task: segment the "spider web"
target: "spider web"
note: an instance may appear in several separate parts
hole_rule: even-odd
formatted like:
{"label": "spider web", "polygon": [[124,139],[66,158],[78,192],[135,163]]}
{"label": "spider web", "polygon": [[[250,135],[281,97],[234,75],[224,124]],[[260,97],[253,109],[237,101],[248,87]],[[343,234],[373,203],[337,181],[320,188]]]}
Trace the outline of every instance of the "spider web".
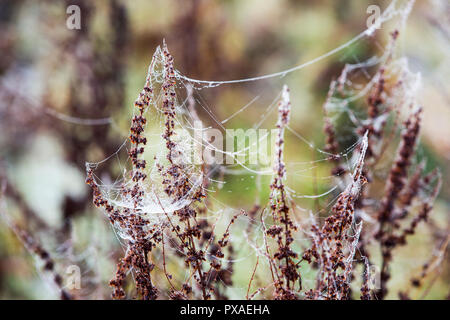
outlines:
{"label": "spider web", "polygon": [[[207,215],[198,218],[209,220],[217,229],[243,208],[249,210],[254,203],[264,208],[267,203],[262,195],[267,191],[273,171],[272,164],[250,164],[247,159],[258,156],[261,150],[253,147],[265,141],[275,127],[277,106],[282,94],[281,87],[290,81],[288,75],[339,53],[344,60],[344,51],[359,42],[372,41],[377,26],[373,25],[342,45],[314,59],[288,69],[270,74],[241,79],[213,81],[193,79],[175,69],[177,98],[175,108],[175,129],[176,161],[184,165],[183,173],[188,179],[191,188],[185,196],[175,201],[164,192],[163,179],[160,168],[168,165],[166,143],[162,136],[165,126],[166,117],[162,108],[165,56],[162,48],[157,48],[150,65],[147,79],[153,88],[151,104],[145,115],[148,121],[145,127],[145,136],[148,141],[144,155],[147,165],[145,169],[148,179],[138,183],[144,192],[143,201],[136,207],[131,196],[124,196],[122,191],[134,184],[132,180],[128,138],[113,155],[99,162],[86,163],[86,167],[94,172],[95,181],[105,198],[118,208],[137,209],[146,220],[164,232],[165,224],[173,212],[192,204],[191,196],[201,187],[207,194]],[[337,159],[344,159],[349,173],[353,170],[358,158],[363,138],[350,137],[346,148],[337,154],[331,154],[318,146],[291,125],[287,126],[285,146],[287,150],[298,147],[310,150],[312,159],[304,161],[285,160],[288,177],[285,184],[287,195],[296,213],[293,218],[300,230],[295,236],[300,248],[312,237],[296,219],[301,215],[303,224],[313,223],[320,218],[320,211],[331,207],[341,191],[346,188],[345,180],[316,172],[320,166],[330,164]],[[349,105],[364,98],[378,80],[376,69],[392,57],[392,49],[389,44],[381,48],[382,55],[360,60],[356,56],[354,64],[346,64],[339,78],[332,83],[336,86],[325,103],[324,109],[330,114],[331,122],[345,114],[355,126],[361,121]],[[262,217],[240,217],[236,227],[241,231],[230,235],[230,241],[239,251],[236,256],[220,259],[223,263],[249,261],[264,256],[264,229],[270,225],[269,213],[263,211]],[[215,129],[223,134],[224,139],[230,138],[227,129],[233,129],[234,120],[257,108],[260,116],[250,129],[264,129],[267,131],[255,141],[244,144],[233,150],[218,147],[207,138],[204,133]],[[253,94],[258,91],[254,97],[243,103],[237,110],[221,118],[215,111],[213,96],[224,86],[248,87]],[[256,193],[253,203],[231,205],[227,200],[234,196],[233,181],[244,183],[252,180]],[[400,30],[411,9],[413,1],[407,1],[402,7],[394,0],[379,18],[380,25],[397,17]],[[113,181],[107,176],[98,176],[95,172],[106,161],[116,161],[120,173]],[[307,194],[298,189],[294,180],[311,179],[323,186],[323,190]],[[401,91],[410,93],[406,97],[412,97],[419,86],[420,78],[410,75],[411,81],[402,84]],[[232,298],[243,298],[248,287],[232,286],[227,289]],[[408,72],[406,59],[392,61],[392,67],[404,73]],[[133,241],[126,231],[116,224],[115,228],[120,240]],[[321,209],[310,208],[301,201],[322,201]],[[166,245],[166,256],[169,260],[176,255],[176,249]],[[216,162],[212,154],[232,159],[231,163]],[[198,150],[207,150],[206,156],[200,156],[202,163],[198,163]],[[296,116],[296,102],[292,101],[292,117]],[[359,236],[360,226],[354,228],[355,240]],[[252,232],[247,232],[246,226],[251,226]],[[185,279],[189,278],[189,271],[185,272]],[[411,101],[401,101],[406,106]],[[200,114],[207,118],[200,120]],[[163,269],[160,263],[156,268]],[[262,265],[266,259],[260,259]]]}

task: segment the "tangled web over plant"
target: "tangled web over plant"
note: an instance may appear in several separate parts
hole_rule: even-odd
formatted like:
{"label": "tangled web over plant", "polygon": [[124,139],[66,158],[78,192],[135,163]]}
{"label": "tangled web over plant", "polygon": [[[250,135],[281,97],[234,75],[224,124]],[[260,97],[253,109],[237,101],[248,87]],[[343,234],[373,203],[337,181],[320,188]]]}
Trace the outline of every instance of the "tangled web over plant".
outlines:
{"label": "tangled web over plant", "polygon": [[[278,110],[272,168],[251,167],[238,157],[249,148],[243,145],[238,151],[223,150],[214,146],[196,125],[201,122],[196,108],[201,107],[223,130],[226,122],[249,107],[255,99],[224,120],[218,121],[200,91],[226,84],[250,82],[281,76],[303,68],[307,63],[279,73],[254,78],[225,81],[206,81],[187,78],[174,68],[174,61],[165,43],[157,49],[150,64],[144,88],[136,100],[130,129],[128,157],[131,164],[114,184],[104,184],[94,171],[103,163],[87,163],[87,183],[92,187],[95,206],[103,208],[127,250],[118,264],[115,277],[110,283],[114,290],[113,297],[124,298],[126,294],[124,286],[129,272],[133,275],[137,296],[146,299],[155,299],[163,293],[172,299],[211,298],[223,299],[234,289],[231,276],[234,267],[240,260],[234,258],[239,239],[249,247],[257,260],[247,288],[236,288],[250,299],[270,289],[272,299],[349,299],[351,295],[355,267],[359,262],[365,270],[362,278],[361,299],[385,298],[392,252],[396,247],[407,243],[407,236],[414,233],[418,223],[427,219],[440,186],[438,171],[424,174],[424,164],[416,164],[414,159],[420,126],[421,109],[417,104],[415,94],[420,84],[420,78],[409,71],[406,59],[396,59],[394,52],[398,31],[393,31],[391,40],[382,56],[345,66],[339,78],[332,81],[324,107],[326,144],[322,151],[289,126],[290,117],[295,107],[291,105],[288,86],[284,85],[282,91],[267,108],[254,128],[260,127],[272,110]],[[294,165],[284,159],[285,135],[287,131],[324,158],[306,163],[308,171],[318,162],[327,162],[333,166],[331,176],[324,177],[335,185],[322,194],[301,195],[288,185],[286,176]],[[220,190],[224,174],[243,174],[259,178],[265,175],[272,175],[269,200],[266,205],[258,203],[250,210],[229,208],[213,195]],[[378,169],[377,165],[393,142],[398,131],[401,140],[388,175],[386,186],[381,200],[373,199],[370,186]],[[372,264],[367,246],[377,243],[382,254],[380,289],[372,291],[368,266]],[[318,220],[327,207],[315,212],[302,209],[295,200],[301,198],[324,198],[329,195],[336,197],[323,221]],[[194,162],[192,158],[198,146],[233,158],[237,163],[229,166],[211,161]],[[351,144],[341,140],[340,128],[335,124],[344,116],[349,119],[354,138]],[[382,22],[398,14],[404,19],[410,10],[411,1],[405,8],[397,9],[394,1],[381,18]],[[232,233],[232,226],[239,216],[246,216],[247,227],[240,236]],[[184,260],[185,274],[169,271],[167,260]],[[272,281],[256,278],[259,261],[264,261]],[[377,71],[363,84],[354,82],[358,73],[368,74],[371,68]],[[305,279],[303,270],[307,264],[315,271],[316,279]],[[365,97],[363,116],[352,107]],[[370,28],[343,47],[372,34],[374,30]],[[232,213],[230,219],[223,223],[226,210]],[[338,51],[334,50],[316,59],[316,62]],[[219,233],[217,224],[225,225],[223,233]],[[159,275],[162,271],[167,282],[163,284]],[[184,100],[179,98],[180,91],[187,93]],[[249,293],[256,282],[256,291]],[[298,212],[310,214],[306,218]]]}

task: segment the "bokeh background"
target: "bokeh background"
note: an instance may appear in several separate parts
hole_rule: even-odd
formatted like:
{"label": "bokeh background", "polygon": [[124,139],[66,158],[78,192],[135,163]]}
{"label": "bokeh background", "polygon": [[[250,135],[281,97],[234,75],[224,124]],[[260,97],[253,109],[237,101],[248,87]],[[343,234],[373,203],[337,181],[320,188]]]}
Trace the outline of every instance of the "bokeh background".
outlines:
{"label": "bokeh background", "polygon": [[[155,49],[165,39],[175,60],[176,68],[189,77],[208,80],[228,80],[273,73],[310,60],[346,42],[366,28],[367,8],[372,3],[386,8],[390,1],[332,0],[222,0],[45,1],[1,0],[0,5],[0,167],[3,182],[2,213],[26,226],[55,256],[63,272],[68,265],[76,264],[81,266],[85,298],[110,298],[108,282],[114,272],[115,263],[123,252],[105,217],[92,204],[92,194],[85,182],[85,161],[99,161],[116,152],[128,134],[133,102],[143,85],[148,64]],[[418,96],[424,107],[424,118],[419,152],[428,158],[427,166],[440,168],[443,175],[443,186],[433,212],[433,221],[445,234],[449,229],[450,195],[450,103],[448,76],[450,72],[450,6],[446,0],[421,0],[416,3],[398,42],[398,53],[408,58],[411,70],[422,74],[423,85]],[[363,40],[322,61],[280,79],[237,85],[227,85],[205,91],[204,96],[217,118],[224,119],[240,109],[255,96],[265,94],[255,104],[233,120],[231,127],[251,127],[286,81],[290,86],[294,108],[290,126],[318,146],[324,145],[322,106],[331,80],[339,74],[345,64],[364,60],[381,52],[391,29],[387,23],[370,41]],[[0,223],[0,299],[54,299],[58,295],[51,290],[33,259],[2,219]],[[409,286],[409,280],[430,256],[440,234],[430,234],[430,229],[421,228],[411,241],[412,246],[399,249],[394,262],[395,277],[389,283],[394,289],[388,298],[397,298],[396,292]],[[228,178],[227,191],[219,198],[235,208],[251,209],[257,191],[253,182],[245,183],[235,176]],[[445,260],[426,298],[443,299],[449,296],[450,271]],[[286,148],[289,161],[311,160],[312,152],[308,146],[292,138],[292,146]],[[81,7],[81,30],[68,30],[66,9],[71,3]],[[248,259],[243,268],[236,269],[234,277],[236,287],[245,287],[254,260]],[[322,191],[312,187],[311,179],[297,179],[294,183],[298,193],[310,194]],[[105,176],[117,174],[118,161],[109,161],[98,170]],[[213,123],[208,114],[199,109],[200,117],[209,125]],[[317,169],[319,174],[327,175],[329,168],[326,163]],[[267,122],[276,122],[273,114]],[[314,206],[314,202],[301,204]]]}

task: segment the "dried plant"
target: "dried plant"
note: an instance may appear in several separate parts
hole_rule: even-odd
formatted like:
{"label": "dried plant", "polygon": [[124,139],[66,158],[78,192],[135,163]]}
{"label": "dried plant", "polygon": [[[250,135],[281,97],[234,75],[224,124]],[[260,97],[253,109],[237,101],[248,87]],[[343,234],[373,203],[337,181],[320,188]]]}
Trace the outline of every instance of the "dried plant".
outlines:
{"label": "dried plant", "polygon": [[[174,299],[187,299],[195,293],[190,282],[193,277],[203,299],[210,299],[212,293],[219,297],[224,297],[217,285],[223,282],[231,286],[231,280],[224,276],[224,271],[232,272],[232,263],[224,267],[220,261],[225,256],[223,250],[228,247],[231,257],[232,247],[229,242],[230,228],[240,213],[232,219],[221,239],[215,239],[214,228],[205,220],[197,221],[198,214],[204,214],[201,204],[205,201],[205,186],[201,183],[192,183],[193,177],[184,161],[183,149],[176,138],[177,133],[175,129],[177,104],[173,59],[164,43],[161,51],[157,50],[150,65],[145,85],[134,105],[138,111],[132,120],[129,139],[133,146],[129,153],[133,168],[130,173],[132,183],[131,187],[122,187],[121,196],[133,205],[129,207],[116,207],[109,202],[96,183],[92,167],[87,165],[87,182],[93,189],[95,206],[104,208],[112,224],[127,234],[128,243],[125,257],[118,262],[116,277],[109,283],[114,289],[113,298],[125,298],[123,284],[128,272],[133,272],[138,296],[144,299],[157,299],[159,290],[155,287],[151,275],[155,265],[150,259],[152,250],[161,249],[164,261],[164,272],[170,287],[169,298]],[[167,164],[156,163],[157,170],[162,178],[163,191],[172,203],[185,203],[181,208],[168,212],[158,194],[153,192],[145,182],[147,178],[146,170],[147,166],[146,160],[142,158],[147,140],[144,134],[146,123],[145,113],[149,107],[161,109],[164,115],[164,131],[161,137],[165,140]],[[175,286],[173,278],[166,270],[164,239],[170,239],[171,246],[175,247],[179,255],[184,258],[184,264],[192,273],[179,289]],[[147,218],[144,210],[148,192],[155,197],[161,211],[160,219],[155,222]],[[164,57],[161,62],[163,78],[160,88],[156,88],[152,80],[158,67],[160,57]],[[162,98],[160,107],[155,92],[159,89]],[[203,181],[201,172],[196,181]],[[206,262],[210,262],[208,268]]]}
{"label": "dried plant", "polygon": [[[393,60],[393,53],[398,36],[398,31],[394,31],[383,62],[373,79],[374,85],[369,92],[367,100],[367,120],[359,121],[355,129],[358,134],[367,136],[368,143],[365,168],[362,173],[369,183],[361,191],[361,195],[355,203],[355,216],[358,221],[366,221],[368,225],[361,234],[357,247],[361,262],[366,270],[363,276],[362,299],[368,299],[374,297],[381,299],[385,298],[388,292],[387,283],[390,277],[390,270],[389,266],[393,258],[392,252],[398,247],[407,244],[407,236],[413,234],[420,221],[427,222],[433,203],[440,189],[441,182],[440,173],[436,170],[424,175],[424,162],[415,165],[416,148],[420,130],[422,109],[410,94],[415,91],[413,87],[417,82],[417,78],[406,69],[404,60]],[[400,143],[397,149],[395,158],[389,171],[382,198],[376,202],[371,196],[370,186],[374,179],[378,164],[387,153],[387,149],[391,144],[397,128],[402,108],[407,110],[406,119],[400,129]],[[367,282],[370,257],[367,247],[375,242],[379,245],[381,253],[381,266],[379,288],[376,292],[370,293]],[[327,137],[327,151],[336,152],[339,146],[335,138],[335,130],[328,120],[325,130]],[[334,159],[336,164],[332,172],[340,179],[345,179],[347,173],[344,169],[339,157]],[[388,120],[391,116],[395,117],[391,128],[387,128]],[[347,75],[344,71],[338,83],[344,82]],[[334,93],[336,85],[332,83],[330,96]],[[416,215],[408,221],[414,211]]]}
{"label": "dried plant", "polygon": [[301,288],[301,279],[298,267],[294,260],[298,257],[298,253],[294,252],[291,246],[294,241],[293,234],[297,229],[290,216],[291,212],[286,194],[284,183],[286,176],[286,170],[283,158],[284,136],[285,129],[289,122],[291,107],[288,88],[285,84],[283,88],[281,100],[278,105],[278,121],[276,126],[278,131],[275,146],[274,177],[271,185],[270,204],[270,210],[275,224],[265,231],[267,235],[276,239],[277,246],[276,251],[270,258],[270,267],[274,283],[275,290],[274,299],[292,300],[298,298],[294,289],[296,283],[299,282],[299,291]]}
{"label": "dried plant", "polygon": [[[360,154],[353,173],[351,182],[337,200],[331,211],[331,215],[326,219],[324,224],[321,229],[314,223],[312,227],[312,247],[304,253],[303,259],[309,262],[315,261],[318,265],[318,275],[316,281],[316,288],[307,292],[308,299],[348,299],[353,265],[353,261],[362,227],[361,223],[355,227],[355,211],[354,204],[360,194],[362,186],[366,183],[366,179],[362,173],[366,151],[368,146],[367,135],[365,135],[362,142]],[[354,234],[350,234],[353,230]]]}

